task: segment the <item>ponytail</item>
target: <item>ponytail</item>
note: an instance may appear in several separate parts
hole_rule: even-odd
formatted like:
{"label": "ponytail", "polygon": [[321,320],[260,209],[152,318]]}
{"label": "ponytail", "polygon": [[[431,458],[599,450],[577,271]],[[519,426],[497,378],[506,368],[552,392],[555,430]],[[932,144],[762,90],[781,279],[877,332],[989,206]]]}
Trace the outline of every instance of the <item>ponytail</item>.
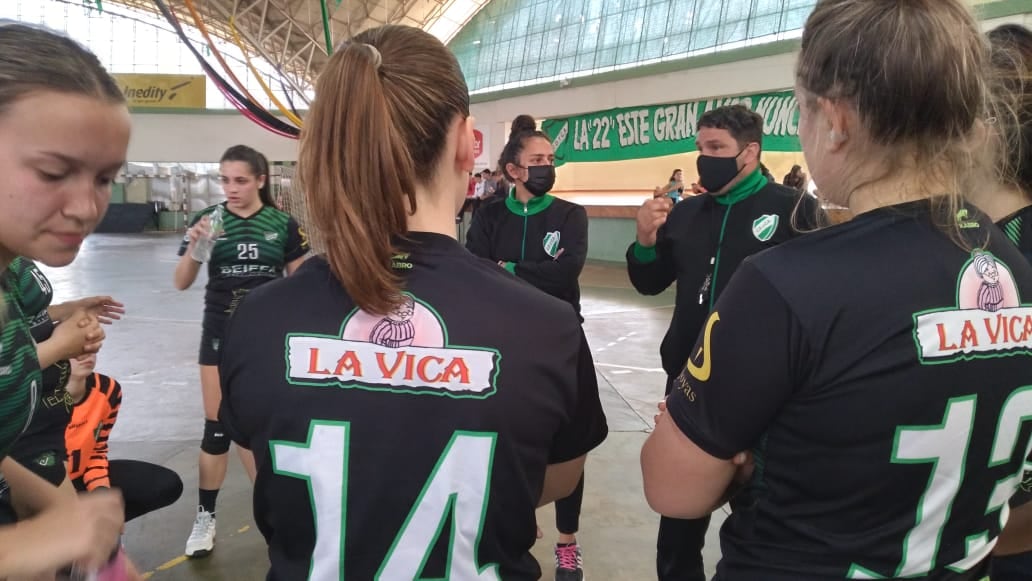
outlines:
{"label": "ponytail", "polygon": [[269,170],[269,165],[267,160],[263,154],[258,153],[259,158],[264,168],[264,174],[265,178],[262,186],[259,190],[259,198],[263,205],[272,207],[276,207],[271,191],[271,176]]}
{"label": "ponytail", "polygon": [[403,280],[391,266],[397,243],[408,235],[408,212],[416,213],[416,186],[433,184],[454,121],[469,117],[469,92],[456,58],[437,38],[420,29],[401,25],[386,25],[363,32],[334,52],[318,77],[315,97],[302,130],[297,175],[304,191],[313,225],[326,241],[326,257],[332,272],[358,307],[371,314],[385,315],[404,303]]}
{"label": "ponytail", "polygon": [[394,234],[406,233],[405,197],[415,210],[412,161],[389,111],[372,46],[354,43],[334,53],[318,80],[317,98],[311,108],[302,132],[299,154],[299,178],[305,191],[312,220],[327,240],[327,259],[332,270],[353,300],[365,311],[385,315],[401,302],[401,280],[390,267]]}

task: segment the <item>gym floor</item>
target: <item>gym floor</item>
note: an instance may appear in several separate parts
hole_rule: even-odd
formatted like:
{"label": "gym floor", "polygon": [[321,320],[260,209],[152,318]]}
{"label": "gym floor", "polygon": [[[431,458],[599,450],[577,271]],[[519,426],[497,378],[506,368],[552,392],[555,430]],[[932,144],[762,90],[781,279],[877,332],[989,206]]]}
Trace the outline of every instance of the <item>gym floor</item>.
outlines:
{"label": "gym floor", "polygon": [[[127,316],[107,329],[108,337],[99,359],[98,370],[121,381],[124,391],[121,412],[111,438],[111,457],[153,461],[177,471],[184,481],[184,494],[177,504],[133,521],[126,528],[126,549],[141,570],[154,580],[263,580],[268,566],[263,540],[252,522],[249,480],[233,454],[227,479],[218,499],[218,532],[216,550],[207,559],[189,560],[182,556],[197,505],[197,454],[203,419],[196,357],[202,309],[204,274],[189,291],[177,292],[171,284],[180,235],[166,234],[91,236],[74,264],[64,269],[43,269],[54,284],[56,302],[92,295],[111,295],[126,304]],[[651,428],[657,401],[662,397],[664,379],[657,350],[672,313],[674,298],[672,289],[657,297],[642,297],[632,289],[622,264],[587,264],[581,279],[582,301],[586,332],[594,353],[602,399],[611,431],[606,442],[589,456],[579,541],[583,549],[586,577],[592,581],[621,581],[655,579],[655,538],[659,518],[644,502],[638,461],[640,448]],[[544,507],[537,516],[546,536],[532,550],[542,565],[544,581],[552,579],[555,530],[552,507]],[[724,514],[716,512],[704,553],[711,576],[720,551],[717,536]]]}

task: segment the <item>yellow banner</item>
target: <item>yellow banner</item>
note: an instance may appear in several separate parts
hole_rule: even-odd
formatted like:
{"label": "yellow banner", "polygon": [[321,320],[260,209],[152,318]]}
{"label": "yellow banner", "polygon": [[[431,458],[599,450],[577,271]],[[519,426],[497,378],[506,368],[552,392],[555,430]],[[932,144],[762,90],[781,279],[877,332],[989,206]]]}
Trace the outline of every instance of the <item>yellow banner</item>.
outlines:
{"label": "yellow banner", "polygon": [[121,74],[117,73],[112,75],[121,87],[130,107],[155,108],[204,109],[206,105],[206,77],[202,75]]}

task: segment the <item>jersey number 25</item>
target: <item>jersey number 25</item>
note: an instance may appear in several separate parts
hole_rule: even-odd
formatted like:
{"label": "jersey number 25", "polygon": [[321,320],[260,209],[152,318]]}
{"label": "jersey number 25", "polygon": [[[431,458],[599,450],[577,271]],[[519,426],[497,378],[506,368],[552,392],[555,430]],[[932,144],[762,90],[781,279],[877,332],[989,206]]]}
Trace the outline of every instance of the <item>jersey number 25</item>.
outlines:
{"label": "jersey number 25", "polygon": [[238,255],[238,259],[243,260],[252,259],[250,260],[259,259],[259,253],[258,244],[254,243],[240,243],[237,245]]}
{"label": "jersey number 25", "polygon": [[[497,434],[456,431],[443,452],[376,574],[375,580],[423,579],[422,571],[447,519],[453,519],[445,579],[500,581],[497,564],[477,565],[477,548],[487,510],[488,491]],[[350,438],[350,422],[316,421],[310,425],[308,441],[304,443],[272,441],[270,447],[273,471],[277,474],[308,481],[317,535],[308,580],[344,579],[346,567],[343,551],[347,525],[348,461]]]}

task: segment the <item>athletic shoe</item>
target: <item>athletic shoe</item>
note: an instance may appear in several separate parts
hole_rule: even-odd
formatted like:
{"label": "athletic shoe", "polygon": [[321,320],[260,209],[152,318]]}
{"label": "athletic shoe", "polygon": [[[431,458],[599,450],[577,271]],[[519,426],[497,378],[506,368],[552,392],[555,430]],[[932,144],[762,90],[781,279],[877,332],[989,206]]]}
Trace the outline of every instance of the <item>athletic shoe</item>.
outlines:
{"label": "athletic shoe", "polygon": [[577,542],[569,545],[556,545],[555,553],[556,559],[556,564],[555,581],[583,581],[584,579],[582,556],[581,550]]}
{"label": "athletic shoe", "polygon": [[197,515],[189,538],[186,544],[185,555],[191,558],[196,558],[208,556],[213,551],[215,542],[216,530],[216,521],[214,513],[207,512],[203,508],[199,506]]}

